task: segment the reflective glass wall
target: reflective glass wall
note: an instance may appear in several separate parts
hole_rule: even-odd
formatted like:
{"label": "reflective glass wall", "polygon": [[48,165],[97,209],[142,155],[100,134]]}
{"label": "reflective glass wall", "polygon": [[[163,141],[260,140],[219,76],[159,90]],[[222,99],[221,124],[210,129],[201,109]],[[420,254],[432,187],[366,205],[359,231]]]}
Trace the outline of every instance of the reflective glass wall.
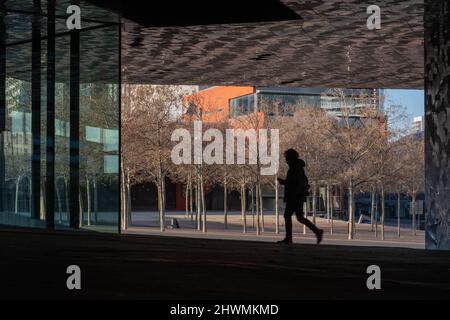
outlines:
{"label": "reflective glass wall", "polygon": [[[117,16],[82,1],[73,2],[64,0],[5,0],[0,7],[0,212],[0,224],[31,227],[65,229],[87,229],[96,231],[119,232],[119,137],[120,69],[120,25]],[[81,8],[81,30],[68,30],[66,8],[73,3]]]}

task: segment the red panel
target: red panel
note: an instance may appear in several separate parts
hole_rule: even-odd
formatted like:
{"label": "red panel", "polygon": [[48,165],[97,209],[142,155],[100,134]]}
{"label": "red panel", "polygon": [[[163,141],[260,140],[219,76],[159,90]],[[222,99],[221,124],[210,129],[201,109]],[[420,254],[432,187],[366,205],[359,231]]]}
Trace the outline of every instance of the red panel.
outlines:
{"label": "red panel", "polygon": [[184,195],[183,194],[183,185],[179,183],[177,183],[176,186],[176,210],[183,210],[183,212],[186,208],[186,200]]}

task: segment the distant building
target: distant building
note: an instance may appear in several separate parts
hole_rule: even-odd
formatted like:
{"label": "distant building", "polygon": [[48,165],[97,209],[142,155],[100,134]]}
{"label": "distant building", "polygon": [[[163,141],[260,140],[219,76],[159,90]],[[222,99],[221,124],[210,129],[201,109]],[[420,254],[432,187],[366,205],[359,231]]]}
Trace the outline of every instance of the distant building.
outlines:
{"label": "distant building", "polygon": [[224,86],[212,86],[210,87],[204,87],[204,89],[190,95],[185,96],[184,101],[184,106],[186,109],[185,115],[189,118],[193,117],[195,119],[199,117],[198,113],[201,112],[202,121],[207,122],[222,122],[227,120],[232,117],[233,101],[242,97],[252,97],[255,93],[255,87]]}
{"label": "distant building", "polygon": [[[265,108],[264,112],[266,116],[273,116],[281,112],[285,115],[288,115],[282,112],[289,106],[306,107],[316,107],[324,109],[331,115],[337,117],[342,116],[342,108],[341,103],[338,98],[325,94],[328,88],[305,88],[283,87],[261,87],[214,86],[210,87],[200,87],[198,92],[186,97],[186,106],[188,115],[192,115],[194,105],[198,108],[202,109],[202,119],[206,122],[223,121],[230,118],[236,118],[262,109],[263,104],[277,106],[277,110],[272,110]],[[358,100],[357,94],[349,89],[344,92],[352,99],[347,100],[355,111],[367,105],[367,101],[361,104]],[[381,109],[380,100],[381,91],[377,89],[367,89],[367,95],[373,98],[373,104]]]}
{"label": "distant building", "polygon": [[424,117],[422,116],[417,116],[419,117],[414,117],[412,127],[412,132],[415,133],[423,132],[424,130]]}
{"label": "distant building", "polygon": [[[327,94],[328,88],[310,88],[243,86],[200,86],[198,91],[184,97],[183,102],[184,110],[183,114],[185,122],[200,118],[206,123],[223,122],[263,110],[263,117],[268,117],[280,115],[289,116],[291,112],[295,112],[295,108],[308,107],[313,107],[325,109],[329,115],[339,119],[343,115],[341,101],[335,96]],[[368,102],[378,108],[382,108],[380,97],[382,93],[379,89],[366,89],[365,95],[371,99],[361,102],[359,98],[359,89],[348,89],[343,91],[346,96],[346,102],[351,108],[350,117],[354,117],[356,121],[360,121],[361,117],[356,110],[366,107]],[[208,210],[223,210],[223,193],[221,188],[215,187],[206,191],[206,205]],[[185,200],[181,185],[177,184],[173,186],[168,183],[176,203],[167,202],[170,209],[185,210]],[[263,187],[263,207],[270,210],[274,208],[275,198],[273,189]],[[336,202],[335,208],[341,208],[343,204],[343,193],[335,189],[333,195]],[[319,192],[324,200],[326,191],[322,187]],[[230,195],[229,199],[237,203],[237,195]],[[318,207],[323,209],[323,201],[319,201]],[[234,208],[239,209],[237,204]]]}

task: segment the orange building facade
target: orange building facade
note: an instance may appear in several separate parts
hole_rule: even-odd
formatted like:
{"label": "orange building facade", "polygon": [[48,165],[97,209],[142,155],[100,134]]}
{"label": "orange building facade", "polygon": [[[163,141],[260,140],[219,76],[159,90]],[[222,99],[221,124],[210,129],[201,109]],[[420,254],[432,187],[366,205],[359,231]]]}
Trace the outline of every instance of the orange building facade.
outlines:
{"label": "orange building facade", "polygon": [[[201,119],[204,123],[210,123],[227,122],[230,118],[230,107],[231,100],[237,98],[256,93],[256,87],[224,86],[213,86],[183,98],[184,118],[185,121],[192,121]],[[186,201],[180,184],[176,184],[176,210],[185,210]],[[207,195],[211,191],[210,188],[206,188],[205,193]]]}
{"label": "orange building facade", "polygon": [[201,120],[205,122],[223,122],[230,118],[230,101],[235,98],[255,93],[256,92],[255,87],[222,86],[214,86],[185,97],[183,100],[183,107],[189,109],[184,113],[189,117],[196,120],[200,118],[199,114],[201,113]]}

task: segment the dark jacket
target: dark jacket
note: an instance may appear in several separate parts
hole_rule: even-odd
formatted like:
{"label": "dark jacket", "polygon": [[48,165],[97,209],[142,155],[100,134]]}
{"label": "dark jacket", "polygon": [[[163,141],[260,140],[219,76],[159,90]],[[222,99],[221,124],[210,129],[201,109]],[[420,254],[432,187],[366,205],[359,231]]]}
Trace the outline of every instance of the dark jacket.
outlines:
{"label": "dark jacket", "polygon": [[308,194],[308,180],[304,171],[305,163],[302,159],[298,159],[290,165],[287,174],[286,179],[280,179],[280,183],[285,186],[284,191],[284,202],[294,203],[298,201],[305,201]]}

